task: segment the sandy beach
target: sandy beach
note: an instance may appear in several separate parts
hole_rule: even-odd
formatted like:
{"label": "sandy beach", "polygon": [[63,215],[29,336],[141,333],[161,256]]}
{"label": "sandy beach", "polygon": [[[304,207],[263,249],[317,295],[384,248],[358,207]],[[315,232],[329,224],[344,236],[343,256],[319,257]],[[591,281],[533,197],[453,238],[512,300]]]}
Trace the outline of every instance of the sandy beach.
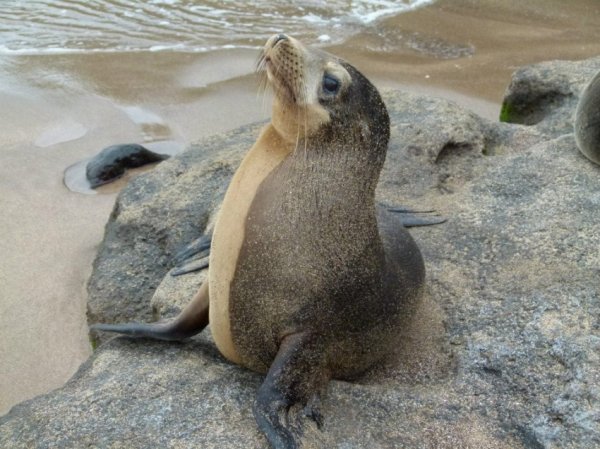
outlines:
{"label": "sandy beach", "polygon": [[[117,193],[127,179],[101,189],[96,195],[72,192],[62,183],[65,169],[114,143],[168,141],[183,147],[206,136],[266,118],[269,114],[269,104],[257,91],[257,83],[253,74],[257,53],[249,49],[222,50],[203,53],[190,53],[174,51],[27,55],[0,55],[0,230],[0,361],[0,416],[14,404],[63,385],[91,353],[86,322],[86,284],[94,257]],[[521,65],[552,59],[576,60],[600,55],[600,3],[595,0],[537,0],[527,3],[510,1],[440,0],[432,5],[387,19],[328,49],[350,61],[381,87],[393,87],[449,98],[491,120],[497,120],[505,88],[513,71]]]}

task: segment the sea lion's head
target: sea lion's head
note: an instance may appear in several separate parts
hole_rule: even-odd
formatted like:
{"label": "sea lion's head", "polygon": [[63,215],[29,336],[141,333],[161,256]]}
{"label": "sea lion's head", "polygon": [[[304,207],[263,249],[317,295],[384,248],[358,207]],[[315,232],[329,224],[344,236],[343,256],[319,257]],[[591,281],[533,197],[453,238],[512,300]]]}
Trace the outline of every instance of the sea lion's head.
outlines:
{"label": "sea lion's head", "polygon": [[297,40],[284,34],[276,34],[267,41],[259,61],[259,71],[266,74],[267,79],[275,94],[273,108],[272,123],[283,138],[291,142],[317,138],[319,142],[337,142],[345,146],[362,142],[372,149],[374,154],[385,155],[389,138],[389,118],[384,104],[376,88],[356,68],[339,58],[322,50],[305,46]]}

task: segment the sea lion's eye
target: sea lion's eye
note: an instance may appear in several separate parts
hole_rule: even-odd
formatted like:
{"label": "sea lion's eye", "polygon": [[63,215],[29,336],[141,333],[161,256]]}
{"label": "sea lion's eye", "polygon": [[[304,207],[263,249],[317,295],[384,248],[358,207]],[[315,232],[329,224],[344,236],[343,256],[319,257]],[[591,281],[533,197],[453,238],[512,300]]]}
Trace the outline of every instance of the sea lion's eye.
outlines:
{"label": "sea lion's eye", "polygon": [[325,93],[332,94],[336,94],[338,91],[340,87],[340,81],[336,78],[328,74],[325,74],[323,78],[323,89]]}

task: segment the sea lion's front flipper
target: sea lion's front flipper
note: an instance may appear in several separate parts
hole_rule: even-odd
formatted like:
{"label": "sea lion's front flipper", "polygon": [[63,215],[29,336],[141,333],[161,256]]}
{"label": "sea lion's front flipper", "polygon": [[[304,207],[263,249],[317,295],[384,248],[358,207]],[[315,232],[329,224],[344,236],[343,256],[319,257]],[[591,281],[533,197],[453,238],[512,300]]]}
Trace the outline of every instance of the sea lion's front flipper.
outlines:
{"label": "sea lion's front flipper", "polygon": [[176,254],[174,259],[177,264],[171,272],[171,276],[177,276],[200,270],[208,267],[210,250],[212,239],[212,231],[196,239],[186,246]]}
{"label": "sea lion's front flipper", "polygon": [[209,265],[209,256],[207,255],[198,259],[194,259],[188,262],[183,263],[175,267],[171,272],[171,276],[178,276],[192,272],[198,271],[207,268]]}
{"label": "sea lion's front flipper", "polygon": [[271,446],[276,449],[296,449],[300,447],[300,439],[303,433],[301,428],[293,423],[289,414],[291,407],[297,404],[304,406],[304,415],[312,419],[321,427],[322,423],[322,417],[318,408],[318,400],[319,394],[329,379],[329,374],[325,367],[325,357],[318,339],[312,335],[303,333],[290,335],[284,339],[263,383],[258,391],[258,395],[253,407],[254,416],[260,429],[265,435]]}
{"label": "sea lion's front flipper", "polygon": [[175,262],[181,263],[186,261],[193,256],[201,253],[203,257],[208,254],[210,249],[212,238],[212,232],[207,233],[194,240],[188,244],[175,255]]}
{"label": "sea lion's front flipper", "polygon": [[197,294],[178,316],[171,321],[163,323],[136,323],[114,324],[94,324],[89,328],[94,331],[102,331],[119,333],[133,337],[144,337],[162,340],[176,341],[191,337],[202,331],[207,326],[209,319],[209,299],[208,282],[204,281]]}

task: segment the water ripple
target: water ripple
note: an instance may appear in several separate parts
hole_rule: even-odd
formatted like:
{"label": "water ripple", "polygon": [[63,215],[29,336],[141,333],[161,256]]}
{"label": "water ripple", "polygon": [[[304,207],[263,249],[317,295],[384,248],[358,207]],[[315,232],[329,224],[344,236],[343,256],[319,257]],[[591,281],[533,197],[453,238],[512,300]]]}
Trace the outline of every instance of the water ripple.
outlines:
{"label": "water ripple", "polygon": [[273,0],[230,1],[204,0],[149,0],[143,3],[136,0],[3,0],[0,12],[0,54],[19,53],[45,53],[107,51],[158,50],[203,51],[220,48],[239,47],[259,47],[272,33],[284,31],[304,39],[315,41],[326,34],[322,41],[340,41],[382,17],[407,11],[433,2],[435,0],[408,0],[400,1],[374,0],[352,1],[332,0],[325,2],[310,0],[280,2]]}

